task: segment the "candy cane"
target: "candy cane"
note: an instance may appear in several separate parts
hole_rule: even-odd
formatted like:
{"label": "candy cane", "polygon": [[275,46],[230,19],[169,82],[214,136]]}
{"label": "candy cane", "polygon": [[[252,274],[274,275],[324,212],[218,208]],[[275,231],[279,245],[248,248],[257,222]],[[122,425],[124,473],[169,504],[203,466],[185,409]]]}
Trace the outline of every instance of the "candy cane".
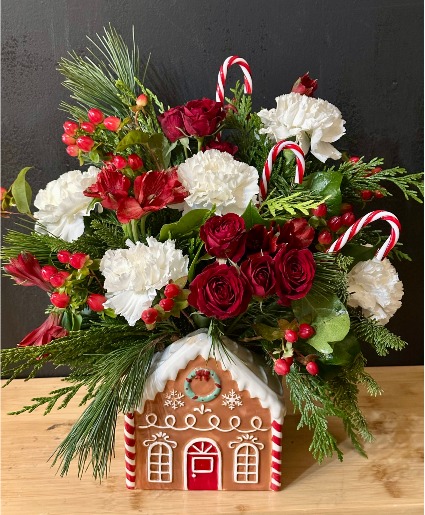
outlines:
{"label": "candy cane", "polygon": [[125,450],[125,457],[126,479],[126,487],[129,489],[135,489],[135,477],[136,479],[135,468],[136,451],[135,444],[135,430],[134,413],[126,413],[124,420],[124,428]]}
{"label": "candy cane", "polygon": [[346,232],[333,243],[326,252],[337,252],[349,241],[360,232],[362,228],[370,223],[380,219],[387,221],[391,226],[391,234],[374,256],[378,260],[383,260],[395,245],[398,241],[401,227],[400,223],[396,216],[390,212],[382,210],[376,210],[365,215],[348,228]]}
{"label": "candy cane", "polygon": [[218,80],[216,90],[216,101],[221,102],[224,106],[224,90],[228,69],[231,66],[235,64],[239,65],[244,75],[244,90],[245,94],[252,94],[252,80],[250,67],[246,60],[237,56],[229,56],[224,62],[220,68],[218,76]]}
{"label": "candy cane", "polygon": [[291,141],[282,140],[275,145],[270,151],[266,162],[264,166],[260,183],[260,201],[264,200],[267,194],[268,187],[273,165],[278,155],[282,150],[286,149],[290,150],[295,154],[296,162],[295,183],[300,184],[302,183],[305,169],[305,165],[304,154],[300,146]]}

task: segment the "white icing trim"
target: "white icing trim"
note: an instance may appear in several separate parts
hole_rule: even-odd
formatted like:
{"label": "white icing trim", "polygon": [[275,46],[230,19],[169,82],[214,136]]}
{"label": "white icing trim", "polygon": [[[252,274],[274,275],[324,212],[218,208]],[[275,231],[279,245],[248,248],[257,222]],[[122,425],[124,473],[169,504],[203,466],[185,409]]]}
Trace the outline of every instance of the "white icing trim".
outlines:
{"label": "white icing trim", "polygon": [[213,445],[217,452],[209,453],[205,454],[212,454],[217,455],[218,459],[217,468],[218,466],[218,490],[222,490],[222,462],[221,451],[217,443],[213,440],[209,438],[205,438],[201,437],[202,438],[197,438],[193,439],[186,444],[184,451],[184,470],[183,468],[184,474],[184,490],[188,490],[187,482],[188,468],[187,469],[188,464],[187,462],[188,450],[191,446],[198,442],[207,442]]}
{"label": "white icing trim", "polygon": [[[228,370],[238,385],[239,391],[246,390],[253,397],[258,398],[264,408],[270,409],[272,419],[279,420],[283,418],[285,411],[281,391],[276,392],[267,382],[271,384],[276,380],[268,377],[264,369],[255,362],[252,353],[245,348],[225,338],[226,352],[220,351],[219,347],[213,349],[211,339],[204,330],[198,330],[170,345],[161,353],[155,354],[144,390],[144,395],[136,409],[142,414],[146,400],[153,400],[158,392],[163,392],[168,380],[175,380],[179,371],[185,368],[189,362],[201,356],[206,360],[210,357],[220,362],[224,370]],[[272,387],[278,389],[279,385],[275,383]]]}
{"label": "white icing trim", "polygon": [[240,443],[246,442],[248,441],[253,444],[257,446],[260,450],[264,449],[264,444],[261,444],[263,443],[256,441],[259,439],[258,438],[251,435],[244,434],[236,437],[236,441],[232,441],[228,443],[229,448],[232,448]]}

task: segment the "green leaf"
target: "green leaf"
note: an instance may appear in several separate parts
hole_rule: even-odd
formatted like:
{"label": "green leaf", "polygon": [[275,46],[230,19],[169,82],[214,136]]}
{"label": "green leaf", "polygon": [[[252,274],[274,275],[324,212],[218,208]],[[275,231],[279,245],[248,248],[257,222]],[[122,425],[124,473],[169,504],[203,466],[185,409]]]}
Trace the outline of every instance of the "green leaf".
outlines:
{"label": "green leaf", "polygon": [[332,353],[325,356],[324,362],[328,364],[333,365],[345,366],[350,365],[359,354],[361,350],[359,343],[357,339],[353,333],[349,332],[345,338],[339,342],[331,343],[331,346],[333,349]]}
{"label": "green leaf", "polygon": [[331,216],[339,214],[340,206],[342,201],[342,197],[340,189],[341,183],[343,176],[340,172],[334,171],[328,171],[324,172],[315,172],[306,177],[303,182],[303,186],[307,188],[312,192],[317,194],[323,197],[327,197],[326,202],[328,213]]}
{"label": "green leaf", "polygon": [[368,247],[356,244],[347,243],[341,250],[341,254],[355,258],[354,259],[350,266],[350,270],[356,264],[361,261],[371,260],[374,256],[377,250],[378,245]]}
{"label": "green leaf", "polygon": [[138,144],[147,145],[150,135],[139,130],[133,130],[128,133],[124,137],[118,144],[116,148],[116,152],[121,152],[127,148],[133,145]]}
{"label": "green leaf", "polygon": [[19,173],[12,185],[11,188],[12,195],[17,208],[20,213],[29,214],[31,213],[30,208],[31,200],[32,196],[32,192],[31,188],[26,180],[26,173],[33,167],[24,167]]}
{"label": "green leaf", "polygon": [[164,168],[168,168],[170,161],[171,156],[168,150],[170,145],[167,139],[164,135],[159,133],[151,135],[147,143],[147,146],[151,153],[155,155],[157,160]]}
{"label": "green leaf", "polygon": [[340,341],[344,339],[348,332],[350,327],[350,321],[348,313],[344,305],[336,295],[326,296],[316,293],[309,293],[305,298],[291,302],[295,317],[296,317],[300,323],[308,323],[314,327],[316,334],[307,342],[318,351],[327,354],[331,354],[333,349],[330,343]]}
{"label": "green leaf", "polygon": [[190,237],[197,234],[198,230],[205,221],[208,215],[212,211],[205,209],[196,209],[190,211],[176,222],[169,224],[164,224],[160,232],[159,239],[162,242],[168,239],[173,239],[185,237],[189,238]]}
{"label": "green leaf", "polygon": [[99,154],[96,150],[92,150],[89,154],[89,159],[94,163],[98,163],[100,162],[100,158]]}
{"label": "green leaf", "polygon": [[251,229],[255,224],[267,225],[267,223],[260,215],[257,208],[253,205],[252,200],[242,215],[243,220],[244,219],[246,227],[247,230]]}
{"label": "green leaf", "polygon": [[282,340],[282,331],[278,328],[269,326],[265,324],[259,323],[253,324],[253,328],[257,335],[260,336],[268,341]]}

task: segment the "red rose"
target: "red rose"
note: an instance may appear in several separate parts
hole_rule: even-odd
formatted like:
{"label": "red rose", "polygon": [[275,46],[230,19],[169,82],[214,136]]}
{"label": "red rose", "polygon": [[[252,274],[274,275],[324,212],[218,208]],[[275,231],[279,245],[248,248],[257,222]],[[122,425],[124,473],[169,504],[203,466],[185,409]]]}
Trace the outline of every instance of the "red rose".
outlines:
{"label": "red rose", "polygon": [[288,250],[283,246],[274,258],[274,262],[276,275],[276,289],[280,304],[288,306],[292,300],[303,298],[308,293],[311,288],[315,273],[316,265],[311,251],[307,249],[296,249]]}
{"label": "red rose", "polygon": [[285,223],[279,230],[280,233],[277,240],[277,244],[286,244],[289,250],[294,248],[299,249],[306,248],[311,245],[315,235],[315,229],[309,225],[306,219],[302,218],[296,218]]}
{"label": "red rose", "polygon": [[212,149],[214,149],[218,150],[222,152],[226,152],[232,155],[233,156],[237,153],[238,149],[238,147],[226,141],[210,141],[202,150],[204,151]]}
{"label": "red rose", "polygon": [[249,258],[241,263],[241,271],[245,276],[251,285],[253,291],[253,295],[262,298],[272,295],[275,291],[276,284],[273,258],[267,254],[258,254],[247,257]]}
{"label": "red rose", "polygon": [[217,262],[206,267],[190,284],[190,293],[188,299],[189,304],[194,307],[208,317],[213,317],[222,320],[240,315],[245,312],[252,297],[252,291],[249,283],[245,277],[234,266],[230,266],[226,264],[219,265]]}
{"label": "red rose", "polygon": [[311,79],[308,72],[297,79],[293,86],[291,91],[299,94],[308,96],[312,96],[318,85],[318,79]]}
{"label": "red rose", "polygon": [[105,166],[98,175],[95,183],[84,191],[85,196],[97,198],[101,199],[101,203],[104,208],[116,210],[120,202],[128,196],[128,192],[131,184],[128,178],[116,169],[114,165],[110,164]]}
{"label": "red rose", "polygon": [[244,219],[238,215],[233,213],[229,213],[222,216],[214,216],[208,219],[200,229],[200,238],[204,241],[207,252],[214,257],[224,259],[228,258],[235,262],[239,261],[245,252],[245,242],[246,236]]}
{"label": "red rose", "polygon": [[277,249],[276,245],[276,241],[277,237],[274,235],[272,230],[268,231],[266,227],[260,224],[256,224],[247,232],[246,247],[246,254],[254,254],[260,252],[274,253]]}
{"label": "red rose", "polygon": [[158,120],[165,135],[171,142],[173,142],[186,136],[184,129],[183,117],[182,116],[183,106],[178,106],[173,108],[172,108],[162,114],[158,116]]}
{"label": "red rose", "polygon": [[183,106],[183,121],[187,134],[198,137],[203,137],[213,134],[225,117],[225,113],[222,107],[221,103],[205,98],[198,100],[194,100],[189,102]]}

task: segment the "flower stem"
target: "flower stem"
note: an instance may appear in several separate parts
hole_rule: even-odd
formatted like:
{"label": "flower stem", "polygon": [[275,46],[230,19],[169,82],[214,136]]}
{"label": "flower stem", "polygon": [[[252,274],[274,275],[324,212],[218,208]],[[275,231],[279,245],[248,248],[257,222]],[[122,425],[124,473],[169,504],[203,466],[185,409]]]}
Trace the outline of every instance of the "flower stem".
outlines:
{"label": "flower stem", "polygon": [[203,137],[197,137],[199,138],[195,138],[197,139],[198,147],[198,152],[200,152],[201,151],[204,139]]}

